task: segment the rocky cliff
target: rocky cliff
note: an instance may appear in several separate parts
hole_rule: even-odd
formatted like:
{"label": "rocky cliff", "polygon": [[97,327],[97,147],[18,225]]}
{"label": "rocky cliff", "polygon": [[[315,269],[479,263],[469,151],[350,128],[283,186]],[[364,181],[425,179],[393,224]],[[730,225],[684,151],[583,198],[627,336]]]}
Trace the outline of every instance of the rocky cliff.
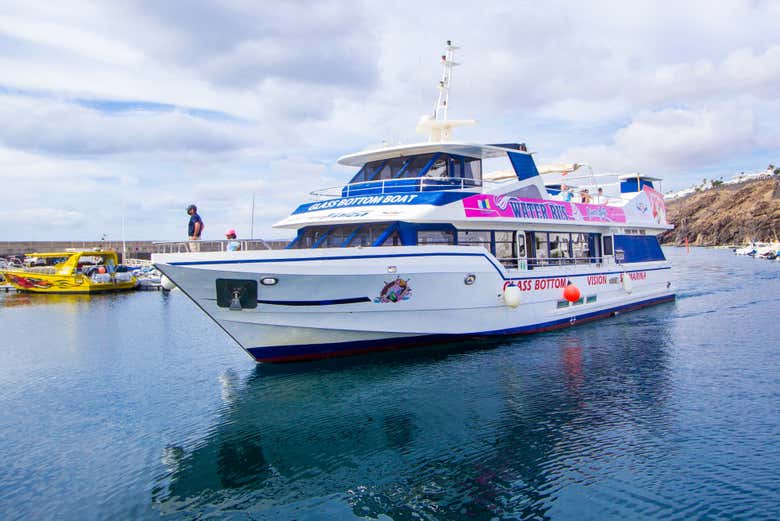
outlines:
{"label": "rocky cliff", "polygon": [[667,201],[667,218],[676,228],[661,235],[661,243],[683,245],[687,236],[691,245],[705,246],[728,245],[743,245],[751,240],[760,241],[772,241],[780,238],[780,176],[776,175],[771,179],[762,180],[730,185],[724,185],[695,193],[683,198]]}

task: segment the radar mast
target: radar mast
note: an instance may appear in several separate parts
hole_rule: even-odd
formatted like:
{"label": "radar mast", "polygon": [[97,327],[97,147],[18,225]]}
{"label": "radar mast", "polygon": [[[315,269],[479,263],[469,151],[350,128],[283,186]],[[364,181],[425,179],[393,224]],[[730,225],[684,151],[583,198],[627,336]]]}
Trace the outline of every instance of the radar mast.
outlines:
{"label": "radar mast", "polygon": [[445,53],[441,55],[442,75],[438,88],[439,93],[434,108],[432,116],[426,115],[421,118],[416,129],[418,133],[428,134],[428,142],[434,142],[449,141],[454,127],[472,125],[476,124],[477,120],[448,120],[449,94],[453,68],[461,64],[454,61],[455,50],[460,49],[448,39],[445,46]]}

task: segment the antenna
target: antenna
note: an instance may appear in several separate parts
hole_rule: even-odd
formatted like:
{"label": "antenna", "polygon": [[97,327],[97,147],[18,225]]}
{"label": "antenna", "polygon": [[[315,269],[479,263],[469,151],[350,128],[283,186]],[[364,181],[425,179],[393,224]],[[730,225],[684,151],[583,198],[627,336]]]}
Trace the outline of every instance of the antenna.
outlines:
{"label": "antenna", "polygon": [[438,88],[439,92],[438,98],[434,106],[433,115],[426,115],[421,118],[416,128],[417,132],[429,135],[428,142],[450,141],[451,132],[454,127],[477,124],[476,120],[447,120],[449,104],[449,92],[452,75],[452,69],[460,64],[454,61],[454,51],[460,48],[454,45],[451,40],[446,40],[445,53],[441,55],[442,75]]}
{"label": "antenna", "polygon": [[446,54],[441,55],[442,73],[442,78],[439,83],[439,94],[438,99],[434,108],[434,120],[447,121],[449,90],[452,76],[452,68],[461,64],[454,61],[455,50],[460,48],[454,45],[451,40],[447,40],[445,48]]}

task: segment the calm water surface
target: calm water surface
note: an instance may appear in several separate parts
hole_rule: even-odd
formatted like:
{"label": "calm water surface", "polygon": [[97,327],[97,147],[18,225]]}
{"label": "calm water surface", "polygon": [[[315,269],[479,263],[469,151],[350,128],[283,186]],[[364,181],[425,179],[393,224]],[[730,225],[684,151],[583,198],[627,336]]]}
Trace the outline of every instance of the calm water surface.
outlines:
{"label": "calm water surface", "polygon": [[0,519],[410,519],[746,519],[780,519],[780,341],[780,263],[736,257],[727,251],[667,249],[676,267],[678,301],[562,331],[495,342],[473,343],[321,363],[258,367],[181,294],[142,293],[91,297],[0,294]]}

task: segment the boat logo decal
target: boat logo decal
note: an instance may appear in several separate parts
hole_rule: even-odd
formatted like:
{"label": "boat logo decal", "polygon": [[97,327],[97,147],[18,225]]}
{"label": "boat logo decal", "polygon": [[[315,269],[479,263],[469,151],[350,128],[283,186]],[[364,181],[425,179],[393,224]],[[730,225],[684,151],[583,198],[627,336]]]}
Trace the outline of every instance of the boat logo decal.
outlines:
{"label": "boat logo decal", "polygon": [[398,302],[402,300],[407,300],[410,298],[412,290],[409,284],[409,279],[403,279],[397,276],[396,279],[386,283],[381,291],[379,296],[374,299],[375,304],[376,303]]}
{"label": "boat logo decal", "polygon": [[597,207],[587,207],[587,220],[592,221],[596,220],[604,222],[608,222],[612,219],[608,216],[607,208],[603,206]]}
{"label": "boat logo decal", "polygon": [[541,220],[564,221],[610,222],[622,223],[626,222],[626,217],[622,208],[608,206],[566,202],[501,195],[478,194],[464,198],[462,202],[466,217],[481,218],[517,218]]}
{"label": "boat logo decal", "polygon": [[74,286],[68,280],[56,280],[53,282],[48,280],[32,277],[20,276],[7,273],[5,276],[11,284],[17,285],[20,289],[31,289],[35,288],[40,289],[48,289],[53,287],[61,289],[66,289]]}

